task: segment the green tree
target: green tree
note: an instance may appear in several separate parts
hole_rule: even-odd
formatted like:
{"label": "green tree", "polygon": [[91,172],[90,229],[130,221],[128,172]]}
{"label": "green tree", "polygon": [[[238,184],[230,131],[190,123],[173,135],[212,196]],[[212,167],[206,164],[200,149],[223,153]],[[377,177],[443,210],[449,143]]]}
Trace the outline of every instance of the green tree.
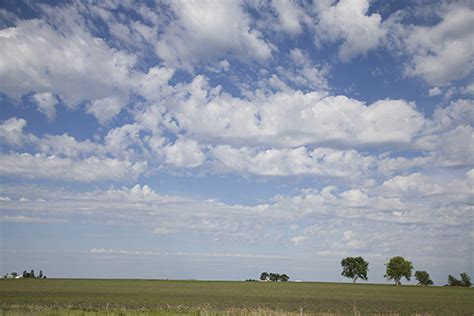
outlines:
{"label": "green tree", "polygon": [[260,276],[260,280],[264,281],[268,280],[269,276],[270,275],[266,272],[262,272]]}
{"label": "green tree", "polygon": [[38,276],[39,279],[42,279],[43,277],[43,272],[41,269]]}
{"label": "green tree", "polygon": [[461,276],[461,280],[458,279],[451,275],[448,276],[448,284],[451,286],[460,286],[469,287],[472,285],[470,277],[467,273],[461,273],[460,276]]}
{"label": "green tree", "polygon": [[35,274],[33,268],[30,273],[30,277],[29,275],[30,278],[35,278]]}
{"label": "green tree", "polygon": [[471,285],[472,285],[470,276],[466,273],[462,273],[460,274],[461,278],[461,282],[463,286],[467,287],[471,287]]}
{"label": "green tree", "polygon": [[342,260],[341,263],[343,270],[341,274],[345,277],[353,279],[354,284],[358,278],[365,280],[367,280],[368,267],[369,263],[365,261],[362,257],[347,257]]}
{"label": "green tree", "polygon": [[278,273],[270,273],[269,278],[270,276],[270,281],[273,281],[274,282],[279,280],[280,276]]}
{"label": "green tree", "polygon": [[386,274],[383,276],[390,280],[394,280],[396,286],[401,285],[401,278],[404,277],[409,281],[412,275],[413,266],[411,262],[400,256],[397,256],[390,259],[386,266]]}
{"label": "green tree", "polygon": [[433,285],[433,281],[431,280],[429,275],[428,272],[424,271],[416,271],[415,273],[415,277],[418,282],[419,285]]}
{"label": "green tree", "polygon": [[286,274],[281,274],[279,280],[282,282],[286,282],[291,278]]}
{"label": "green tree", "polygon": [[451,286],[462,286],[462,282],[454,277],[453,275],[449,275],[448,278],[448,284]]}

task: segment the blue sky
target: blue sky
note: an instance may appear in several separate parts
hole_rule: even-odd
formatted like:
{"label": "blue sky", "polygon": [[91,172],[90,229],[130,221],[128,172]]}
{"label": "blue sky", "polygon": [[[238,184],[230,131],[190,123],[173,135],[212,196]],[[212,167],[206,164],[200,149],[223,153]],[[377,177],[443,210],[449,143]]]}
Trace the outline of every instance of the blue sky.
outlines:
{"label": "blue sky", "polygon": [[474,7],[470,1],[347,1],[116,1],[82,2],[2,1],[0,8],[0,273],[34,268],[52,277],[89,277],[241,279],[257,278],[262,271],[286,273],[294,280],[346,281],[340,276],[340,260],[347,256],[363,256],[370,263],[369,282],[384,282],[384,262],[399,254],[412,261],[416,270],[428,270],[436,284],[446,284],[448,274],[473,273],[473,181]]}

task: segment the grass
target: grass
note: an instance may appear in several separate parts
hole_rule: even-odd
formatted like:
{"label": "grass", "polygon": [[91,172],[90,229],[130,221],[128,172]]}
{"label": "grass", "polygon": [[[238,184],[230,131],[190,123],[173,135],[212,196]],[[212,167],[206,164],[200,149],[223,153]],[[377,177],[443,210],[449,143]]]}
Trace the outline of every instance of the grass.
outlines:
{"label": "grass", "polygon": [[185,314],[204,315],[268,315],[285,314],[289,315],[312,314],[340,315],[347,314],[383,314],[402,315],[409,314],[474,315],[474,289],[463,288],[377,285],[303,282],[273,283],[247,282],[127,280],[48,279],[44,280],[13,280],[5,279],[0,281],[0,310],[6,315],[40,314],[57,315],[62,314],[83,315],[138,314],[161,315],[181,315]]}

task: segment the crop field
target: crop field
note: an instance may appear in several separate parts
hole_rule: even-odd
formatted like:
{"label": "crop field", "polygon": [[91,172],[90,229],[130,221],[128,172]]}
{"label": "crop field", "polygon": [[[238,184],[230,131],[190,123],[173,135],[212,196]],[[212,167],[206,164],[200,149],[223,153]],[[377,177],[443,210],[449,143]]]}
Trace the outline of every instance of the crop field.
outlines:
{"label": "crop field", "polygon": [[294,315],[346,315],[383,314],[402,315],[409,314],[474,315],[474,289],[464,288],[378,285],[304,282],[298,283],[289,282],[278,283],[208,281],[114,280],[70,279],[16,280],[0,279],[0,309],[2,315],[39,315],[43,314],[54,315],[64,314],[83,315],[111,315],[115,314],[130,315],[142,314],[155,315],[179,315],[183,314],[206,315],[275,315],[279,314]]}

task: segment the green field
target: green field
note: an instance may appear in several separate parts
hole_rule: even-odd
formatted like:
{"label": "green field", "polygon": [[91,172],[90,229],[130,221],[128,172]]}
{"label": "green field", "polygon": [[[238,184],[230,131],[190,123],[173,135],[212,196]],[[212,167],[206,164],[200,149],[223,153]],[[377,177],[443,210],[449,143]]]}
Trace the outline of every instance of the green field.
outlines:
{"label": "green field", "polygon": [[130,280],[47,279],[43,280],[5,280],[0,280],[0,307],[3,314],[82,314],[146,313],[151,314],[197,314],[206,315],[225,314],[229,315],[242,314],[270,314],[283,313],[300,315],[321,314],[413,314],[474,315],[474,289],[465,288],[374,285],[302,282],[274,283],[246,282]]}

